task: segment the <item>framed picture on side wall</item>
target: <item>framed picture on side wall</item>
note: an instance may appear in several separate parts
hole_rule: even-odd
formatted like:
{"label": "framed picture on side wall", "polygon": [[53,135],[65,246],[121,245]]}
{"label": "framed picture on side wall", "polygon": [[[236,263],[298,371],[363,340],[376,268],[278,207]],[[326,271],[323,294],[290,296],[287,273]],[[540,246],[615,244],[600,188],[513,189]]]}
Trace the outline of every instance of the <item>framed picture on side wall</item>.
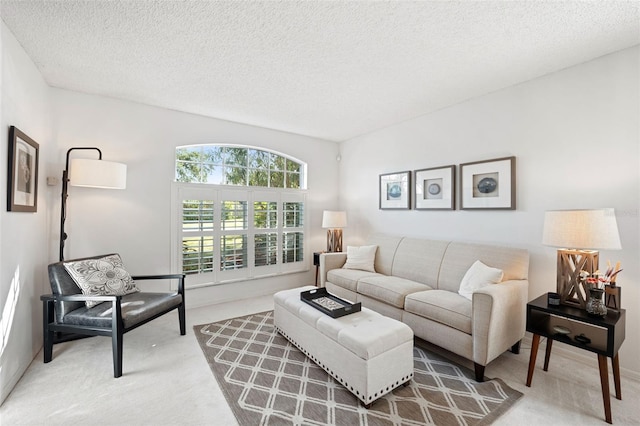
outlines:
{"label": "framed picture on side wall", "polygon": [[516,205],[516,184],[515,157],[506,157],[497,159],[460,164],[460,182],[461,206],[462,210],[477,209],[501,209],[514,210]]}
{"label": "framed picture on side wall", "polygon": [[38,177],[39,144],[25,134],[14,126],[11,126],[9,130],[9,137],[7,193],[7,211],[24,212],[37,212]]}
{"label": "framed picture on side wall", "polygon": [[418,210],[435,209],[446,209],[451,210],[455,209],[455,165],[442,167],[425,169],[415,171],[414,184],[414,207]]}
{"label": "framed picture on side wall", "polygon": [[411,201],[410,193],[411,189],[411,171],[400,172],[385,174],[381,174],[379,180],[379,209],[410,209],[411,207],[410,201]]}

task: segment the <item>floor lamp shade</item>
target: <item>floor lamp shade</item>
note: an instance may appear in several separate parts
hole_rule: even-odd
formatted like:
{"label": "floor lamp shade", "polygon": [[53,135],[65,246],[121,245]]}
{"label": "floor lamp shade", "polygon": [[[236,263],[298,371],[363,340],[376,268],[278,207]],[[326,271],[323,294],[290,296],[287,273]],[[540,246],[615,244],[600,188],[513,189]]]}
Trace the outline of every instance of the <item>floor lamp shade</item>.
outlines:
{"label": "floor lamp shade", "polygon": [[[65,242],[68,236],[65,230],[65,226],[67,211],[68,185],[72,186],[111,189],[126,189],[126,183],[127,167],[125,164],[107,161],[102,160],[102,153],[100,149],[96,147],[74,147],[67,150],[66,157],[65,168],[62,174],[62,185],[61,204],[60,227],[59,260],[64,261],[64,254]],[[71,160],[70,156],[73,151],[90,151],[98,154],[98,159],[75,158]]]}
{"label": "floor lamp shade", "polygon": [[347,217],[345,211],[328,211],[324,210],[323,215],[322,228],[327,228],[327,252],[342,252],[342,228],[347,227]]}
{"label": "floor lamp shade", "polygon": [[127,167],[125,164],[101,160],[89,159],[73,159],[70,161],[69,178],[69,184],[73,186],[98,188],[113,189],[126,189],[126,177]]}
{"label": "floor lamp shade", "polygon": [[580,271],[585,271],[592,273],[598,270],[599,256],[598,250],[615,250],[621,248],[620,240],[615,213],[613,208],[590,210],[558,210],[545,212],[543,235],[543,244],[548,246],[559,247],[557,258],[557,291],[560,295],[562,304],[584,308],[586,305],[588,290],[580,280]]}

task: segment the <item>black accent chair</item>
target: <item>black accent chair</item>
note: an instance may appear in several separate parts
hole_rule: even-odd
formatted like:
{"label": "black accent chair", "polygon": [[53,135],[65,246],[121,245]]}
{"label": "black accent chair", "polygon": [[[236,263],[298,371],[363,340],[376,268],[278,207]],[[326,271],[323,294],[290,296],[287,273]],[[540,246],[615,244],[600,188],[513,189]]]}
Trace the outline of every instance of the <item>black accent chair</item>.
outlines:
{"label": "black accent chair", "polygon": [[[151,293],[142,291],[122,296],[85,296],[64,267],[64,262],[103,258],[110,255],[102,255],[49,264],[48,269],[49,278],[53,294],[40,296],[43,304],[44,363],[52,361],[53,344],[94,335],[111,336],[115,379],[122,375],[123,334],[136,328],[177,308],[178,310],[180,334],[185,336],[185,313],[184,274],[133,276],[134,281],[173,279],[178,280],[178,292]],[[104,302],[87,309],[85,302],[91,300]]]}

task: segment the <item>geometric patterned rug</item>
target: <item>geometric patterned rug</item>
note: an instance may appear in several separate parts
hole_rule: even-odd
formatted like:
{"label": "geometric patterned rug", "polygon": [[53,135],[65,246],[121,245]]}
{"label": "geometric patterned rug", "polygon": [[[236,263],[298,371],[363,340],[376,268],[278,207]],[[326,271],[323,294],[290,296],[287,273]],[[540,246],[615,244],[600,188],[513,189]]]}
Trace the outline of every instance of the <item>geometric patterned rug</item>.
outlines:
{"label": "geometric patterned rug", "polygon": [[394,425],[410,426],[435,425],[488,425],[507,410],[522,394],[498,379],[477,383],[472,372],[420,347],[414,347],[414,377],[409,386],[401,386],[373,403],[369,409],[365,409],[355,397],[275,330],[272,318],[274,312],[270,311],[193,327],[196,337],[220,387],[240,426],[269,425],[366,425],[371,426]]}

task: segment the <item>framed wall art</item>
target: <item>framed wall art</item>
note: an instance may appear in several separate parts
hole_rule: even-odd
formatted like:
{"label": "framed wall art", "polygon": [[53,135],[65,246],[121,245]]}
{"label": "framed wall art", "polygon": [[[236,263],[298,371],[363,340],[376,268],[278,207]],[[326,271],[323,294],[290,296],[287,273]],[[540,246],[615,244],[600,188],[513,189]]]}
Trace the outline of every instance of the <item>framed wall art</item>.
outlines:
{"label": "framed wall art", "polygon": [[37,212],[38,177],[39,145],[33,140],[14,126],[10,126],[9,133],[7,205],[7,211],[24,212]]}
{"label": "framed wall art", "polygon": [[516,199],[516,184],[515,157],[506,157],[497,159],[460,164],[460,181],[461,209],[504,209],[511,210],[515,209]]}
{"label": "framed wall art", "polygon": [[411,199],[410,195],[411,187],[411,172],[409,171],[385,174],[380,175],[379,182],[379,209],[410,209],[411,205],[410,203]]}
{"label": "framed wall art", "polygon": [[414,180],[414,206],[416,210],[439,209],[446,209],[451,210],[455,209],[455,165],[442,167],[425,169],[415,171]]}

